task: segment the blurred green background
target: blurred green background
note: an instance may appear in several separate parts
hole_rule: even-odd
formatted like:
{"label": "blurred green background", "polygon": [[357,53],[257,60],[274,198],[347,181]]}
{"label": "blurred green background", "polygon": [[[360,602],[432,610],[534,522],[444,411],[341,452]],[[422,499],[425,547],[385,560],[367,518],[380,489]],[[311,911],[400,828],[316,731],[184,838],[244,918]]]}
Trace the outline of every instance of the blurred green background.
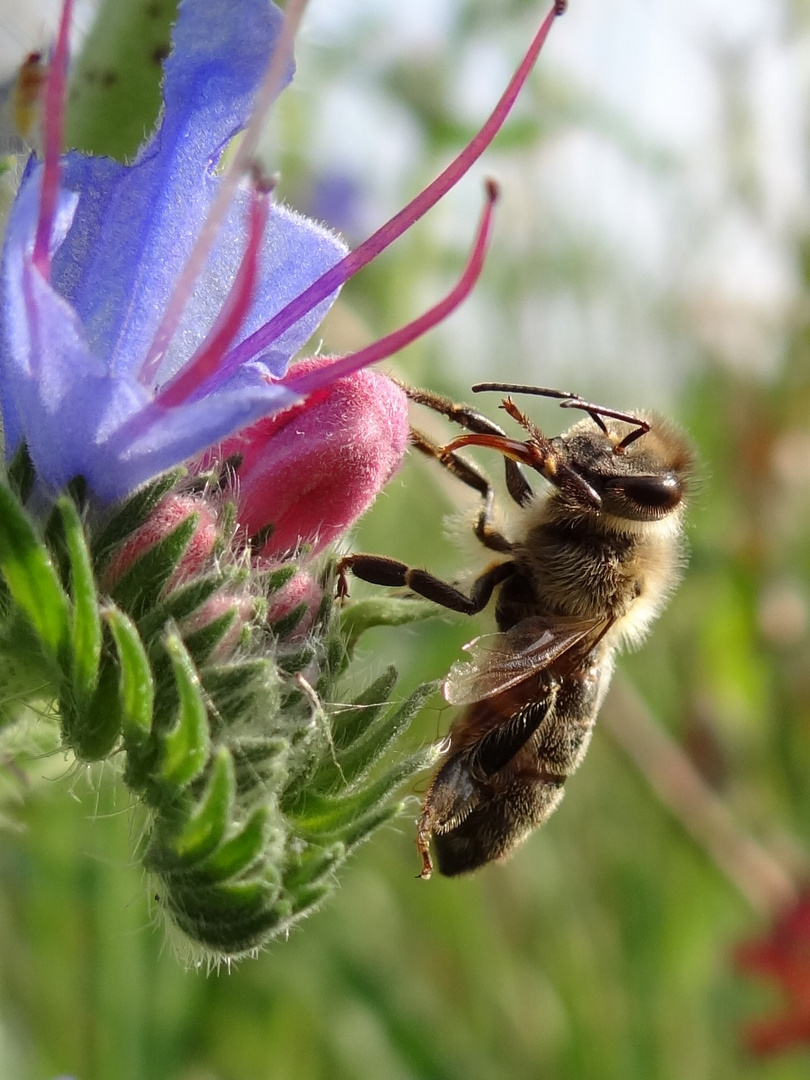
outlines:
{"label": "blurred green background", "polygon": [[[415,316],[455,280],[473,231],[484,174],[499,176],[504,196],[489,262],[475,297],[437,332],[399,357],[395,369],[410,382],[464,397],[475,379],[516,379],[563,386],[616,407],[656,406],[690,430],[701,456],[700,481],[689,516],[690,570],[648,644],[619,669],[734,816],[798,881],[807,872],[810,831],[810,544],[810,254],[806,165],[810,7],[805,0],[620,3],[616,0],[577,0],[558,25],[513,118],[481,168],[391,252],[350,284],[322,330],[327,349],[356,347]],[[775,988],[745,980],[732,969],[733,946],[768,930],[767,912],[754,910],[654,793],[603,723],[559,813],[506,864],[461,881],[418,881],[411,817],[375,836],[350,867],[334,900],[285,940],[230,971],[185,971],[173,953],[132,853],[140,831],[111,769],[86,775],[52,754],[25,768],[10,752],[2,764],[4,826],[0,847],[0,1079],[45,1080],[63,1072],[82,1080],[500,1080],[799,1080],[810,1075],[810,1049],[790,1049],[765,1061],[746,1055],[738,1033],[747,1020],[779,1009]],[[299,77],[280,105],[267,146],[289,202],[327,217],[356,241],[406,201],[456,152],[485,116],[544,10],[529,0],[437,0],[432,4],[313,0],[298,50]],[[470,505],[465,492],[429,464],[412,459],[356,532],[355,548],[388,554],[451,576],[469,559],[445,536],[444,517]],[[443,675],[476,628],[445,615],[402,631],[374,630],[363,643],[367,672],[396,660],[403,687]],[[448,727],[450,712],[438,699],[411,732],[414,745],[434,739]],[[532,412],[550,434],[562,429],[566,415],[540,402]],[[611,729],[622,726],[621,710],[608,700]]]}

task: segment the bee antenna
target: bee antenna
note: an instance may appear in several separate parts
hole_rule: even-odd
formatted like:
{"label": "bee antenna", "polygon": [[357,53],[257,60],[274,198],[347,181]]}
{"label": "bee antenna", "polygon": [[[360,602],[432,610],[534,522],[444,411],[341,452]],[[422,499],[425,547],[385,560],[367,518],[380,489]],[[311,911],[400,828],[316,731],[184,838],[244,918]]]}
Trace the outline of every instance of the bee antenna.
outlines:
{"label": "bee antenna", "polygon": [[560,408],[578,409],[587,413],[602,431],[607,435],[607,428],[603,418],[609,418],[634,425],[636,429],[628,434],[615,449],[621,452],[637,439],[650,430],[650,424],[645,420],[631,414],[615,410],[588,402],[575,393],[523,384],[517,384],[494,382],[485,382],[473,385],[471,389],[474,393],[492,391],[503,393],[520,393],[546,397],[559,400]]}

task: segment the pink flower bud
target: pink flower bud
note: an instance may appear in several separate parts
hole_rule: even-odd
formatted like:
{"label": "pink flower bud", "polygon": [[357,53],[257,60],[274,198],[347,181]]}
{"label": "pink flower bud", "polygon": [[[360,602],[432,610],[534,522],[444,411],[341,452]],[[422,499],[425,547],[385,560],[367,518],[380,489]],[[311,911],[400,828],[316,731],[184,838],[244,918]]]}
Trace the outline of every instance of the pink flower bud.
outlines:
{"label": "pink flower bud", "polygon": [[252,621],[255,610],[255,599],[247,593],[240,593],[224,590],[215,594],[206,601],[183,624],[183,633],[187,635],[202,630],[220,618],[234,612],[236,616],[228,629],[221,638],[209,659],[214,662],[223,662],[233,654],[240,641],[245,624]]}
{"label": "pink flower bud", "polygon": [[308,571],[298,571],[293,578],[271,595],[267,619],[268,624],[272,627],[285,621],[303,604],[306,609],[299,620],[289,634],[285,635],[286,641],[295,642],[305,637],[314,624],[323,601],[324,589]]}
{"label": "pink flower bud", "polygon": [[198,522],[188,546],[180,559],[171,583],[172,586],[200,570],[213,552],[218,540],[217,517],[213,508],[196,496],[171,494],[157,505],[148,518],[119,549],[107,568],[104,576],[103,588],[110,590],[138,559],[175,529],[192,514],[198,515]]}
{"label": "pink flower bud", "polygon": [[[360,370],[311,394],[303,403],[255,424],[225,442],[220,449],[223,458],[241,454],[237,488],[239,523],[252,537],[271,524],[274,529],[259,554],[274,555],[292,551],[304,541],[316,552],[339,537],[366,511],[402,462],[408,439],[407,398],[397,383],[373,370]],[[292,372],[302,375],[333,362],[332,357],[314,357],[297,363]]]}

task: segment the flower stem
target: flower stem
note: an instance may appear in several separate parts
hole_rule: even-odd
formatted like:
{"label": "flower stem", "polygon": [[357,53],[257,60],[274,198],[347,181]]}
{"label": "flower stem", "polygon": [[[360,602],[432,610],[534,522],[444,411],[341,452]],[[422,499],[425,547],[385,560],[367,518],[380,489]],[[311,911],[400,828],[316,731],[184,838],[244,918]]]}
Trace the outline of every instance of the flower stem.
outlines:
{"label": "flower stem", "polygon": [[794,879],[772,854],[739,829],[723,801],[714,793],[694,767],[688,757],[675,743],[656,720],[633,687],[624,679],[618,679],[614,684],[601,721],[645,777],[659,800],[676,816],[724,874],[737,888],[754,910],[767,917],[790,908],[799,900],[799,890]]}

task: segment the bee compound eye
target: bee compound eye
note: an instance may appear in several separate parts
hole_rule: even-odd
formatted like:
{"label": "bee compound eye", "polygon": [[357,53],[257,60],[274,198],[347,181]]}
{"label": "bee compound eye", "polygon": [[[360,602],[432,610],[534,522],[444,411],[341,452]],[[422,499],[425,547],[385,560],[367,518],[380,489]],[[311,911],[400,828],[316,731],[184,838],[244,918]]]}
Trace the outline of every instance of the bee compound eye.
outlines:
{"label": "bee compound eye", "polygon": [[673,510],[681,503],[683,495],[683,486],[677,475],[671,472],[660,475],[630,476],[612,478],[606,486],[611,494],[618,497],[628,504],[642,510],[649,512],[651,516],[663,515]]}

